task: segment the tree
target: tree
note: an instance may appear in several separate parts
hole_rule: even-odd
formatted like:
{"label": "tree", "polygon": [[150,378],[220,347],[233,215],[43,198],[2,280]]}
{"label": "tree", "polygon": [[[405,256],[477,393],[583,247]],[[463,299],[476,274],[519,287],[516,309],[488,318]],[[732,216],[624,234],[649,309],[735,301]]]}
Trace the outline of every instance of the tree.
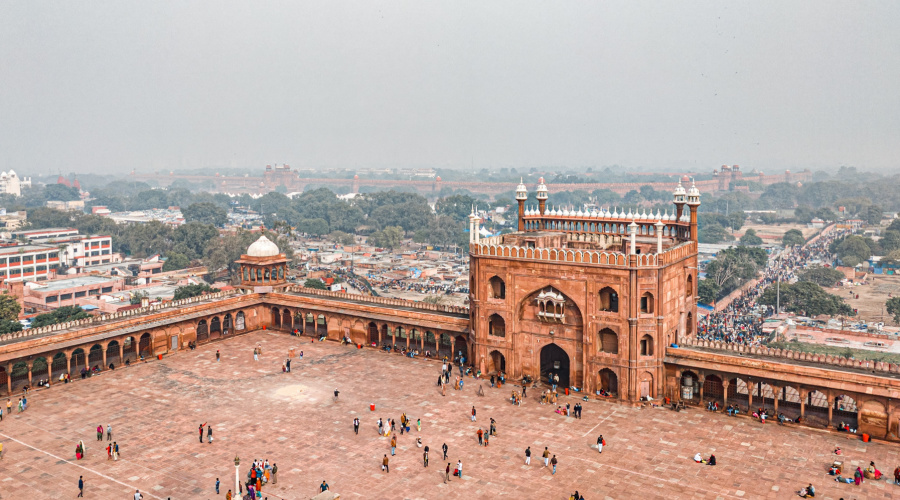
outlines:
{"label": "tree", "polygon": [[728,239],[730,236],[723,226],[716,224],[711,224],[700,229],[698,238],[700,243],[719,243]]}
{"label": "tree", "polygon": [[746,219],[746,215],[743,211],[739,211],[735,210],[728,215],[727,218],[729,222],[729,228],[736,231],[741,229]]}
{"label": "tree", "polygon": [[72,225],[72,213],[44,207],[40,207],[28,211],[27,220],[29,227],[33,229],[38,229],[56,227],[66,227]]}
{"label": "tree", "polygon": [[342,231],[333,231],[327,236],[333,241],[341,245],[352,245],[355,243],[355,239],[353,235],[346,233]]}
{"label": "tree", "polygon": [[309,288],[324,290],[328,289],[327,285],[321,280],[316,278],[311,278],[304,281],[304,287]]}
{"label": "tree", "polygon": [[87,313],[78,306],[64,306],[47,313],[41,314],[33,318],[31,324],[31,328],[39,328],[45,326],[88,318],[89,314]]}
{"label": "tree", "polygon": [[183,254],[179,253],[170,253],[164,264],[162,269],[164,272],[173,271],[184,269],[190,266],[191,261],[188,257]]}
{"label": "tree", "polygon": [[754,229],[750,228],[741,236],[740,240],[741,244],[754,246],[757,245],[762,245],[763,241],[756,233]]}
{"label": "tree", "polygon": [[887,312],[892,315],[894,322],[900,324],[900,297],[892,297],[886,301],[885,306]]}
{"label": "tree", "polygon": [[223,226],[227,221],[227,214],[226,210],[211,202],[192,203],[185,209],[181,209],[186,222],[198,222],[206,224],[211,224],[218,227]]}
{"label": "tree", "polygon": [[60,184],[49,184],[44,187],[44,195],[47,200],[62,201],[73,201],[81,198],[78,189]]}
{"label": "tree", "polygon": [[883,251],[887,253],[900,249],[900,231],[890,230],[886,230],[883,234],[882,238],[879,242]]}
{"label": "tree", "polygon": [[[828,293],[815,283],[806,281],[802,281],[792,284],[782,283],[780,287],[780,303],[783,310],[801,314],[812,317],[822,315],[836,316],[843,315],[852,315],[852,308],[840,297]],[[777,301],[776,288],[769,286],[759,300],[759,304],[775,306]]]}
{"label": "tree", "polygon": [[401,244],[403,233],[402,228],[394,226],[392,226],[373,233],[369,236],[369,242],[375,246],[392,250]]}
{"label": "tree", "polygon": [[133,293],[130,298],[128,302],[132,305],[138,305],[142,303],[142,299],[149,297],[148,293],[144,291],[137,291]]}
{"label": "tree", "polygon": [[18,316],[20,313],[22,308],[15,296],[11,295],[5,291],[0,294],[0,320],[18,321]]}
{"label": "tree", "polygon": [[851,235],[847,237],[832,243],[833,250],[842,261],[847,257],[855,257],[860,262],[867,260],[872,256],[872,249],[869,242],[864,238],[858,235]]}
{"label": "tree", "polygon": [[301,220],[297,227],[299,232],[315,236],[321,236],[329,233],[329,228],[328,223],[325,219],[319,218]]}
{"label": "tree", "polygon": [[714,303],[718,296],[721,287],[713,280],[709,279],[701,279],[698,284],[698,297],[700,302],[706,304],[710,304]]}
{"label": "tree", "polygon": [[443,215],[448,216],[458,222],[462,222],[466,221],[474,206],[479,201],[469,195],[453,195],[451,196],[438,199],[435,206],[435,210],[438,215]]}
{"label": "tree", "polygon": [[22,324],[16,320],[12,320],[2,319],[0,322],[0,334],[11,333],[21,331],[23,328]]}
{"label": "tree", "polygon": [[867,208],[865,213],[863,217],[869,225],[879,225],[882,218],[883,211],[881,207],[876,205],[872,205]]}
{"label": "tree", "polygon": [[801,245],[801,246],[805,243],[805,239],[801,231],[797,229],[790,229],[783,235],[782,242],[785,247],[797,245]]}
{"label": "tree", "polygon": [[219,292],[219,289],[210,287],[207,283],[202,283],[200,284],[187,285],[176,288],[174,293],[173,300],[179,300],[201,295],[207,293],[214,293]]}
{"label": "tree", "polygon": [[812,282],[824,287],[833,287],[845,277],[843,273],[832,268],[828,268],[821,266],[813,266],[803,270],[798,273],[798,280],[803,281]]}

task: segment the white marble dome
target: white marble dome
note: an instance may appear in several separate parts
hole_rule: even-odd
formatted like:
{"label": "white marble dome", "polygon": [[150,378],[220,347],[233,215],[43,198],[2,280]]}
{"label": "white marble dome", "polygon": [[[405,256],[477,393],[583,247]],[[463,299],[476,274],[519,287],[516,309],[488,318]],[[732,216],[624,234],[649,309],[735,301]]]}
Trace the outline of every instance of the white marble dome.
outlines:
{"label": "white marble dome", "polygon": [[246,255],[253,257],[272,257],[277,256],[281,253],[277,245],[270,240],[265,236],[261,236],[258,240],[249,246]]}

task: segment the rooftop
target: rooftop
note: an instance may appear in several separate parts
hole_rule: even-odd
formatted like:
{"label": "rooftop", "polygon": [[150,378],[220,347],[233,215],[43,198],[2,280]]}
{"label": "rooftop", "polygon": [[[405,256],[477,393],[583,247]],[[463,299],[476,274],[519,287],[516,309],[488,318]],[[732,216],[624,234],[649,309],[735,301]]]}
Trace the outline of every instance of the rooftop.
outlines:
{"label": "rooftop", "polygon": [[29,282],[28,287],[36,291],[43,292],[54,291],[87,286],[109,283],[117,280],[117,278],[92,276],[81,276],[77,277],[50,281],[34,282]]}

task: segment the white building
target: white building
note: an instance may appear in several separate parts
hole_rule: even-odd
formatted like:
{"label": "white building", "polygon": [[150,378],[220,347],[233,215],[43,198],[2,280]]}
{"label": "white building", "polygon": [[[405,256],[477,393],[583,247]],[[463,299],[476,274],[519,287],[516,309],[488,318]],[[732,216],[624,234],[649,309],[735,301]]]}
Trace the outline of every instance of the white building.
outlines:
{"label": "white building", "polygon": [[10,170],[9,172],[0,172],[0,193],[12,194],[16,196],[21,196],[21,187],[31,187],[31,178],[29,177],[20,179],[14,171]]}

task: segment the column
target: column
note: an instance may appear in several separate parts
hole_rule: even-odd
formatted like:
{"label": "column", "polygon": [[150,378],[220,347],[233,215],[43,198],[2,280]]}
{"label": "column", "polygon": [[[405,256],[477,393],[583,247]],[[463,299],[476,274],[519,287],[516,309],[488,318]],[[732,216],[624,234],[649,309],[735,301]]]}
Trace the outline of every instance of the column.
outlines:
{"label": "column", "polygon": [[28,375],[29,387],[33,386],[32,385],[32,374],[33,362],[31,367],[30,365],[28,368]]}
{"label": "column", "polygon": [[729,384],[728,380],[724,379],[723,379],[722,383],[723,389],[723,408],[727,407],[727,403],[728,391]]}
{"label": "column", "polygon": [[7,387],[7,394],[10,395],[12,394],[12,390],[11,375],[12,366],[9,362],[6,367]]}
{"label": "column", "polygon": [[748,378],[747,382],[748,396],[748,414],[752,414],[753,398],[753,394],[755,386],[756,387],[755,383],[752,383]]}
{"label": "column", "polygon": [[47,379],[48,383],[53,381],[52,380],[52,358],[47,364]]}
{"label": "column", "polygon": [[107,369],[108,365],[107,360],[107,348],[102,348],[102,352],[103,364],[101,368],[102,369]]}
{"label": "column", "polygon": [[396,327],[391,327],[389,326],[392,339],[392,348],[396,343]]}
{"label": "column", "polygon": [[67,351],[65,352],[67,364],[67,374],[71,374],[71,357],[72,357],[70,352]]}
{"label": "column", "polygon": [[831,427],[833,418],[833,412],[835,404],[835,399],[833,395],[829,392],[827,397],[828,405],[828,426]]}
{"label": "column", "polygon": [[800,394],[801,405],[800,410],[800,416],[805,419],[805,411],[807,400],[809,396],[809,391],[805,389],[798,387],[798,390]]}
{"label": "column", "polygon": [[410,330],[406,328],[404,328],[404,332],[406,333],[406,346],[407,350],[409,350],[410,342]]}
{"label": "column", "polygon": [[119,364],[122,365],[124,364],[123,353],[123,340],[118,341],[119,360]]}
{"label": "column", "polygon": [[779,400],[782,396],[783,387],[774,386],[770,384],[770,386],[773,390],[774,412],[777,418],[778,410]]}
{"label": "column", "polygon": [[705,379],[705,375],[698,378],[699,386],[699,399],[701,404],[701,406],[704,401],[704,391]]}

